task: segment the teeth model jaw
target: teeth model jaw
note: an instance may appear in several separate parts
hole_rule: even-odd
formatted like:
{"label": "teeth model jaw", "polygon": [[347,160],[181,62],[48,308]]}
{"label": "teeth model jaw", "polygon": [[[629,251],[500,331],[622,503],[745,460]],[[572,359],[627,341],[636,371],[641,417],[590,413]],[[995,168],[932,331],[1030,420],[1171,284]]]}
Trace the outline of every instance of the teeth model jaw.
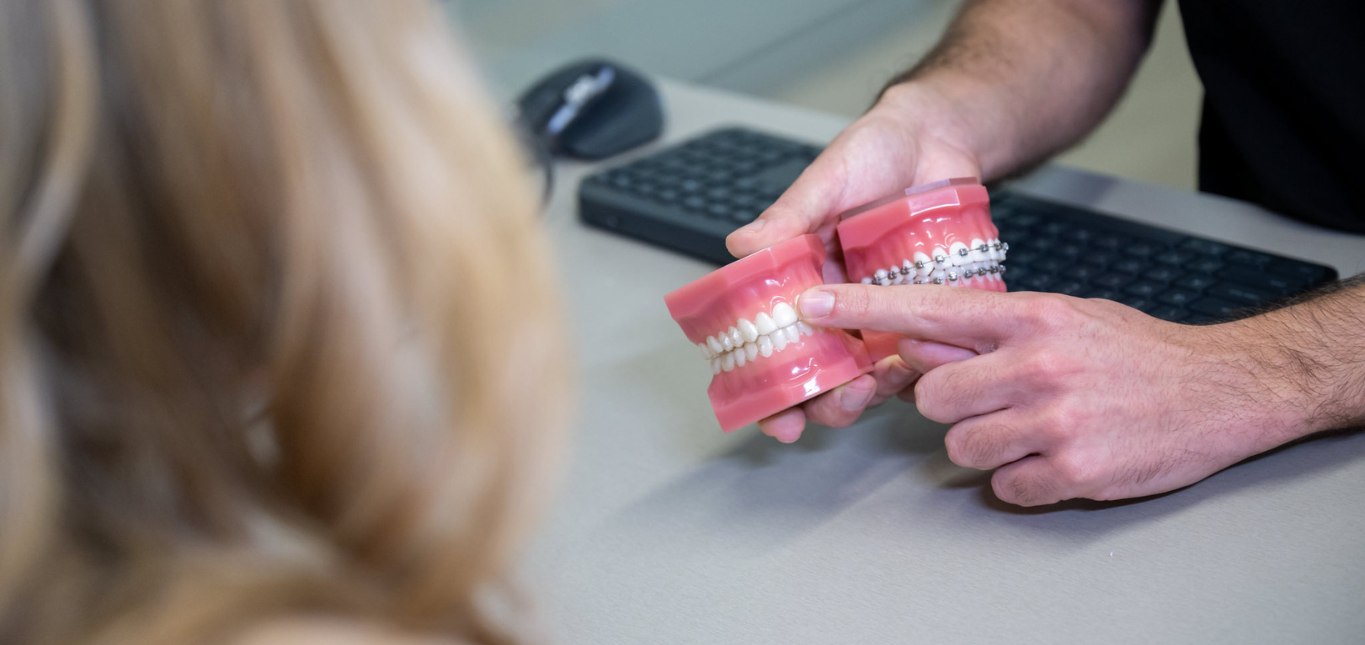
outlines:
{"label": "teeth model jaw", "polygon": [[770,247],[719,269],[666,295],[665,300],[671,315],[691,341],[699,347],[714,376],[707,392],[717,419],[724,431],[731,431],[777,413],[849,381],[870,370],[872,366],[862,342],[844,330],[816,328],[798,320],[793,302],[803,290],[823,283],[824,246],[816,235],[805,235]]}
{"label": "teeth model jaw", "polygon": [[[910,188],[903,192],[844,213],[837,229],[847,274],[862,283],[882,285],[929,284],[1006,291],[1003,279],[1008,244],[999,240],[998,231],[990,219],[988,192],[975,178],[948,180]],[[874,361],[896,353],[898,335],[864,331],[863,338]]]}

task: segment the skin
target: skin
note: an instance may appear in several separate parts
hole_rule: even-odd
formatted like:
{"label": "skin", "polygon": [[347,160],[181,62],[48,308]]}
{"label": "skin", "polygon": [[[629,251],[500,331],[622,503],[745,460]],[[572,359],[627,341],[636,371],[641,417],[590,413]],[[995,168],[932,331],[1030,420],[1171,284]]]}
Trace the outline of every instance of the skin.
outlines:
{"label": "skin", "polygon": [[[1000,499],[1028,506],[1072,498],[1115,499],[1160,493],[1182,487],[1250,456],[1319,430],[1353,426],[1365,420],[1365,357],[1354,363],[1340,348],[1365,346],[1365,287],[1353,280],[1329,294],[1249,320],[1206,327],[1175,326],[1112,302],[1045,294],[1006,294],[928,286],[871,287],[862,285],[816,288],[797,301],[803,317],[812,324],[899,332],[911,337],[869,374],[759,423],[762,431],[784,442],[797,441],[808,420],[838,428],[853,423],[865,409],[897,395],[915,402],[924,416],[952,426],[946,439],[949,457],[961,466],[996,471],[991,482]],[[1025,169],[1082,138],[1113,108],[1150,42],[1159,2],[978,0],[967,5],[923,63],[894,79],[869,111],[840,134],[771,208],[726,241],[737,258],[800,234],[817,232],[832,250],[827,282],[844,282],[832,236],[839,213],[909,186],[951,177],[974,176],[989,180]],[[831,294],[829,314],[820,294]]]}

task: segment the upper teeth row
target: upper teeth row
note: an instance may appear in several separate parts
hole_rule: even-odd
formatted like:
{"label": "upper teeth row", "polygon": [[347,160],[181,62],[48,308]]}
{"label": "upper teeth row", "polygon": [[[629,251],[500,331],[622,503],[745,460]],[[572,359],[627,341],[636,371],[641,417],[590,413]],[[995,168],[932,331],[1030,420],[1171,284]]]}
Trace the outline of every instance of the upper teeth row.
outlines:
{"label": "upper teeth row", "polygon": [[761,356],[766,358],[798,341],[800,336],[814,334],[814,329],[805,323],[798,320],[797,314],[790,304],[782,301],[774,307],[771,315],[766,312],[757,313],[752,322],[743,318],[727,329],[707,338],[705,342],[698,344],[704,356],[711,364],[714,373],[731,371],[737,367],[741,367]]}
{"label": "upper teeth row", "polygon": [[862,284],[941,284],[980,275],[1003,273],[1004,267],[999,264],[1006,259],[1009,244],[994,240],[989,243],[974,239],[972,247],[956,242],[946,251],[941,248],[935,250],[933,257],[918,251],[913,259],[905,259],[900,266],[893,266],[876,270],[872,275],[861,278]]}

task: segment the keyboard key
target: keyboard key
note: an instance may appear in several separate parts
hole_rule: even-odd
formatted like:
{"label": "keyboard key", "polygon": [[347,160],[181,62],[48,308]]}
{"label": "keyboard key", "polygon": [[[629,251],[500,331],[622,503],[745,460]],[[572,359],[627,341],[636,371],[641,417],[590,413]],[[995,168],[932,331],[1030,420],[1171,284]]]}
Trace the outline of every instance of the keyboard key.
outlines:
{"label": "keyboard key", "polygon": [[1286,274],[1301,279],[1307,284],[1314,284],[1326,280],[1331,275],[1329,270],[1325,267],[1281,260],[1277,260],[1268,267],[1269,272]]}
{"label": "keyboard key", "polygon": [[1158,266],[1144,272],[1143,277],[1147,279],[1167,283],[1171,282],[1182,274],[1179,270],[1169,266]]}
{"label": "keyboard key", "polygon": [[1156,299],[1160,302],[1170,305],[1180,307],[1185,307],[1201,296],[1197,292],[1181,289],[1170,289],[1158,295]]}
{"label": "keyboard key", "polygon": [[1105,253],[1092,253],[1081,258],[1081,262],[1087,265],[1100,269],[1106,269],[1113,256]]}
{"label": "keyboard key", "polygon": [[1054,257],[1044,257],[1033,263],[1033,268],[1041,272],[1054,274],[1062,272],[1069,267],[1072,263],[1062,259]]}
{"label": "keyboard key", "polygon": [[1112,270],[1135,275],[1142,272],[1146,265],[1142,260],[1131,258],[1125,258],[1113,263],[1108,267]]}
{"label": "keyboard key", "polygon": [[1289,275],[1275,273],[1243,265],[1232,265],[1221,270],[1216,274],[1220,278],[1240,284],[1257,287],[1271,291],[1278,297],[1299,291],[1308,286],[1309,282]]}
{"label": "keyboard key", "polygon": [[1082,264],[1074,267],[1069,270],[1068,274],[1075,279],[1083,281],[1089,281],[1103,274],[1099,267]]}
{"label": "keyboard key", "polygon": [[1012,275],[1006,284],[1017,284],[1025,290],[1036,291],[1043,291],[1056,280],[1054,277],[1046,274],[1038,273],[1033,273],[1015,281]]}
{"label": "keyboard key", "polygon": [[1237,304],[1216,298],[1208,297],[1203,297],[1193,302],[1189,305],[1189,309],[1195,312],[1207,315],[1215,319],[1221,320],[1231,318],[1240,308]]}
{"label": "keyboard key", "polygon": [[1142,297],[1129,295],[1120,297],[1117,301],[1140,311],[1149,312],[1157,307],[1156,303]]}
{"label": "keyboard key", "polygon": [[1200,274],[1189,274],[1176,280],[1175,285],[1197,291],[1201,291],[1218,282],[1214,277]]}
{"label": "keyboard key", "polygon": [[1221,282],[1211,287],[1206,291],[1208,295],[1247,305],[1260,305],[1265,304],[1273,300],[1277,294],[1273,292],[1229,282]]}
{"label": "keyboard key", "polygon": [[1187,265],[1190,270],[1202,273],[1211,274],[1217,271],[1223,267],[1223,263],[1217,259],[1211,258],[1202,258],[1195,261]]}
{"label": "keyboard key", "polygon": [[1107,250],[1118,250],[1122,245],[1124,240],[1118,236],[1110,234],[1106,234],[1095,238],[1094,245],[1099,248]]}
{"label": "keyboard key", "polygon": [[1146,313],[1148,313],[1157,318],[1171,322],[1181,322],[1190,316],[1188,312],[1181,308],[1169,305],[1162,305]]}
{"label": "keyboard key", "polygon": [[1119,289],[1125,286],[1129,283],[1133,281],[1133,277],[1120,274],[1106,274],[1092,281],[1095,285],[1110,289]]}
{"label": "keyboard key", "polygon": [[1157,253],[1160,249],[1156,246],[1148,243],[1139,242],[1126,246],[1125,251],[1128,255],[1140,258],[1147,258]]}
{"label": "keyboard key", "polygon": [[1078,281],[1072,280],[1065,280],[1049,286],[1048,290],[1055,293],[1073,296],[1078,296],[1087,288],[1084,284]]}
{"label": "keyboard key", "polygon": [[1155,257],[1156,261],[1165,264],[1178,267],[1182,267],[1194,259],[1196,255],[1186,251],[1174,250],[1170,250],[1157,254]]}
{"label": "keyboard key", "polygon": [[1165,289],[1165,285],[1160,283],[1144,280],[1140,280],[1125,286],[1124,291],[1129,294],[1146,298],[1150,298]]}
{"label": "keyboard key", "polygon": [[1263,268],[1275,259],[1273,256],[1267,254],[1249,250],[1241,249],[1236,249],[1225,255],[1222,259],[1231,264],[1240,264]]}
{"label": "keyboard key", "polygon": [[1220,256],[1229,251],[1230,247],[1224,244],[1210,240],[1197,238],[1188,238],[1182,242],[1177,246],[1181,249],[1187,250],[1202,255]]}

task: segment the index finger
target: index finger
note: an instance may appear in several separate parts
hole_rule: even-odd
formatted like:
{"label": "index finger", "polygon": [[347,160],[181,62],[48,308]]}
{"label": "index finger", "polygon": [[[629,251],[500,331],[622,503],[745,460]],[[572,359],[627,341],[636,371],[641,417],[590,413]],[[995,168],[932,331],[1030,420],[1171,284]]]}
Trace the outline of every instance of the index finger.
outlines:
{"label": "index finger", "polygon": [[927,340],[974,349],[980,352],[989,351],[1002,340],[1018,332],[1029,308],[1030,294],[1015,294],[933,285],[909,285],[889,286],[854,284],[813,286],[798,297],[797,308],[803,320],[819,326],[892,332],[922,340]]}

